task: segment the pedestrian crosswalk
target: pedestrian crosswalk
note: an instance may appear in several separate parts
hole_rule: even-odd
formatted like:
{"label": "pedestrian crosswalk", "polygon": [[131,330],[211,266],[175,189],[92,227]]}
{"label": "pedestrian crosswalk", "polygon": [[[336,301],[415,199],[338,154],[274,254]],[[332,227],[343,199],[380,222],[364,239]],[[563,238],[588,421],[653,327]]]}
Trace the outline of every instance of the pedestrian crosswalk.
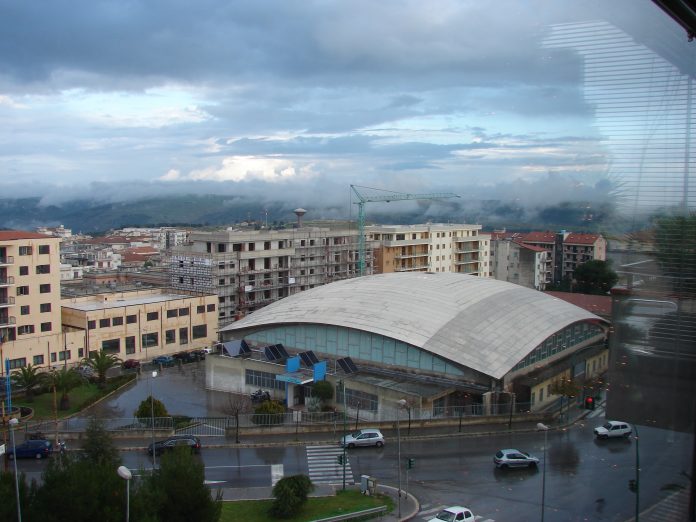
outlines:
{"label": "pedestrian crosswalk", "polygon": [[[344,466],[339,463],[339,456],[344,454],[343,449],[338,446],[306,446],[309,477],[313,483],[324,484],[342,484],[344,479]],[[355,482],[348,457],[345,466],[345,480],[346,484],[354,484]]]}
{"label": "pedestrian crosswalk", "polygon": [[[435,507],[431,507],[427,505],[423,505],[417,516],[414,520],[418,519],[419,520],[427,521],[435,519],[437,513],[443,509],[449,507],[446,505],[440,505]],[[474,517],[475,522],[495,522],[495,520],[484,516],[476,515]]]}

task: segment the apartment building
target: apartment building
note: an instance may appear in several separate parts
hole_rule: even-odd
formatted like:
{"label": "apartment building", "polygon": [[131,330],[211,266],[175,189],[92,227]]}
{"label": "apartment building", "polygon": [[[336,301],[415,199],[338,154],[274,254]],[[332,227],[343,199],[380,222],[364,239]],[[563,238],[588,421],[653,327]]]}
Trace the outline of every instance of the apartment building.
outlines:
{"label": "apartment building", "polygon": [[[166,262],[170,272],[170,286],[176,289],[217,293],[218,297],[218,315],[221,326],[244,316],[248,313],[289,295],[334,281],[356,276],[358,272],[358,234],[356,230],[315,227],[302,227],[288,230],[248,230],[230,229],[218,231],[191,231],[188,244],[170,250]],[[366,251],[366,274],[372,274],[372,246],[368,240]]]}
{"label": "apartment building", "polygon": [[123,292],[107,292],[90,295],[69,297],[62,300],[62,320],[65,328],[81,331],[88,351],[104,351],[123,359],[150,360],[156,356],[209,347],[216,343],[218,326],[217,313],[217,296],[213,294],[175,292],[165,289],[148,289]]}
{"label": "apartment building", "polygon": [[[10,370],[31,364],[42,365],[65,360],[64,343],[61,326],[60,287],[61,276],[60,259],[60,238],[27,231],[0,231],[0,357],[4,363],[7,359]],[[3,363],[0,373],[4,374],[6,369]]]}
{"label": "apartment building", "polygon": [[551,276],[552,272],[550,252],[538,246],[524,244],[505,237],[501,234],[493,232],[491,242],[491,262],[493,275],[495,279],[509,282],[537,290],[544,290],[547,284],[551,284]]}
{"label": "apartment building", "polygon": [[481,225],[453,224],[423,224],[421,225],[404,225],[372,226],[366,227],[366,234],[375,247],[375,258],[374,269],[375,273],[386,273],[411,271],[454,272],[490,277],[492,273],[490,261],[490,235],[481,233]]}

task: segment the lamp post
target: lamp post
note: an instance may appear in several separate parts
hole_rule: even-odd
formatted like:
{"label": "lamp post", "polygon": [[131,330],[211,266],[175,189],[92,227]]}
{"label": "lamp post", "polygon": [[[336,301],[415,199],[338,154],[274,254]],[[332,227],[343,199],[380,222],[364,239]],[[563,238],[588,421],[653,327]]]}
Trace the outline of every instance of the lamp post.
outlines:
{"label": "lamp post", "polygon": [[152,382],[157,376],[157,371],[153,369],[151,376],[149,380],[149,390],[151,406],[151,423],[152,445],[153,467],[153,472],[156,467],[156,457],[155,436],[154,413],[154,401],[152,389]]}
{"label": "lamp post", "polygon": [[536,423],[537,430],[544,431],[543,461],[542,478],[542,487],[541,510],[541,522],[544,522],[545,506],[545,487],[546,465],[546,459],[547,441],[549,426],[542,423]]}
{"label": "lamp post", "polygon": [[342,490],[345,491],[346,489],[346,447],[347,425],[346,393],[345,384],[344,380],[341,380],[341,384],[343,396],[343,443],[342,466],[342,474],[343,478],[342,483]]}
{"label": "lamp post", "polygon": [[397,410],[397,456],[398,460],[397,464],[398,480],[398,518],[401,519],[401,485],[402,487],[401,478],[401,449],[400,426],[400,412],[406,405],[406,399],[401,399],[396,403],[400,406]]}
{"label": "lamp post", "polygon": [[129,522],[129,499],[130,481],[132,478],[132,474],[128,467],[122,465],[117,468],[118,475],[126,481],[126,522]]}
{"label": "lamp post", "polygon": [[22,521],[21,512],[19,485],[16,452],[15,437],[14,433],[15,427],[18,423],[18,419],[13,417],[9,420],[11,440],[13,451],[14,474],[15,482],[16,501],[17,507],[17,518],[18,522]]}

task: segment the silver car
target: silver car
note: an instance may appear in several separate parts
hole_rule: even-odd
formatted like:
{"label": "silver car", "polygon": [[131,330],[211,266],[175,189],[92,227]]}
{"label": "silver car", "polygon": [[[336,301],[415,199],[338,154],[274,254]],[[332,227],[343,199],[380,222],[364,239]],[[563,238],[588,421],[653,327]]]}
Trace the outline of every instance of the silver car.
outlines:
{"label": "silver car", "polygon": [[377,429],[361,429],[341,438],[338,445],[350,448],[361,446],[375,446],[379,448],[384,447],[384,438],[381,432]]}
{"label": "silver car", "polygon": [[502,449],[495,454],[494,461],[496,467],[503,469],[519,467],[525,467],[532,468],[537,466],[539,462],[538,458],[533,456],[528,453],[520,451],[516,449]]}

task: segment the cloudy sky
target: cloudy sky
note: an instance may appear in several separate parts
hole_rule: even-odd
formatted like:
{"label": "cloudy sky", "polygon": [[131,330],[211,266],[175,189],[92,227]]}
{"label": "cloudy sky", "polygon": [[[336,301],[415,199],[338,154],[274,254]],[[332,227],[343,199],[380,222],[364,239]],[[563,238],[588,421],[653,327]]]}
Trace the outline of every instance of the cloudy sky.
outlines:
{"label": "cloudy sky", "polygon": [[475,0],[350,0],[252,0],[141,0],[0,0],[0,188],[6,196],[42,195],[50,202],[78,195],[114,200],[154,193],[220,193],[292,199],[299,205],[346,201],[350,184],[401,191],[429,192],[449,190],[474,198],[559,200],[601,193],[609,162],[591,104],[583,94],[583,60],[571,51],[542,45],[554,25],[609,16],[601,11],[608,2],[639,30],[666,16],[648,0],[505,0],[490,2]]}

